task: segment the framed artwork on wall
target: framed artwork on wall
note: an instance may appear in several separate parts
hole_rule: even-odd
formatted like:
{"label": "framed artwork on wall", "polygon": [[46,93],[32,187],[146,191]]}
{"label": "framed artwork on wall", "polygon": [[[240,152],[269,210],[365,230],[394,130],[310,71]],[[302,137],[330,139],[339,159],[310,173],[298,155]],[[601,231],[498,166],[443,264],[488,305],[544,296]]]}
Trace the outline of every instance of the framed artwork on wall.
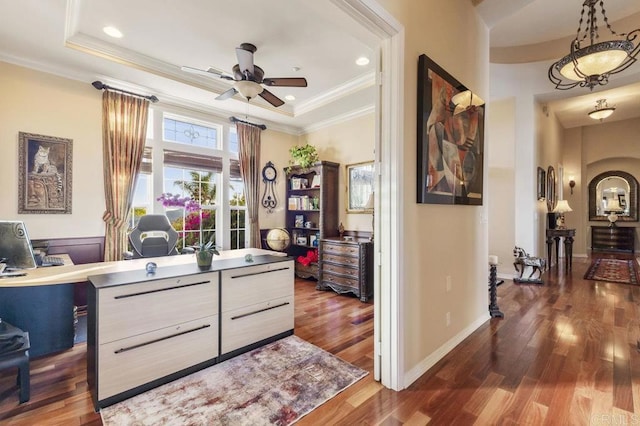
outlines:
{"label": "framed artwork on wall", "polygon": [[72,140],[70,139],[19,132],[19,154],[18,213],[23,214],[29,213],[36,214],[71,214],[72,210]]}
{"label": "framed artwork on wall", "polygon": [[546,173],[544,169],[538,166],[537,171],[537,198],[540,202],[541,201],[545,200],[546,194]]}
{"label": "framed artwork on wall", "polygon": [[374,161],[346,165],[347,194],[347,213],[370,213],[366,208],[370,197],[374,189]]}
{"label": "framed artwork on wall", "polygon": [[443,204],[483,205],[484,105],[462,107],[453,103],[452,97],[469,90],[427,56],[420,54],[418,74],[417,185],[417,203]]}

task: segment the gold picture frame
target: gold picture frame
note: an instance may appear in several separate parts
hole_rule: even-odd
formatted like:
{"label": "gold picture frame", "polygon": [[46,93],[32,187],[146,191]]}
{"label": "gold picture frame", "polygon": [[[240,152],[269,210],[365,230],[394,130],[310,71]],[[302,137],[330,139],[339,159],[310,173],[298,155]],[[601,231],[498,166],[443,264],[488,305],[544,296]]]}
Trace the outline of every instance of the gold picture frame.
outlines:
{"label": "gold picture frame", "polygon": [[31,133],[19,132],[19,153],[18,214],[72,214],[72,139],[40,135]]}
{"label": "gold picture frame", "polygon": [[351,164],[346,166],[346,188],[347,192],[346,203],[346,207],[347,213],[370,213],[366,208],[367,203],[374,189],[374,161],[370,161]]}

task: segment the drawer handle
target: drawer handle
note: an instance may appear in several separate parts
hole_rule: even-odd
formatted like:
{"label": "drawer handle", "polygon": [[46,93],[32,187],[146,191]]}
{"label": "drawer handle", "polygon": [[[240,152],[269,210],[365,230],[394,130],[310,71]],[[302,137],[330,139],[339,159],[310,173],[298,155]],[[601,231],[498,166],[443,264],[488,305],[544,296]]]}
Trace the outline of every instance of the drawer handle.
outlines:
{"label": "drawer handle", "polygon": [[128,294],[116,296],[115,295],[114,299],[122,299],[132,297],[165,291],[193,286],[207,284],[212,281],[203,281],[199,282],[181,285],[169,287],[161,289],[156,289],[147,291]]}
{"label": "drawer handle", "polygon": [[210,327],[210,324],[205,324],[205,325],[192,329],[170,335],[143,343],[119,349],[113,352],[116,354],[122,353],[128,351],[142,347],[162,341],[166,340],[183,335],[197,331]]}
{"label": "drawer handle", "polygon": [[232,279],[240,278],[250,276],[263,274],[273,272],[281,271],[290,269],[290,267],[284,267],[280,268],[268,270],[238,275],[231,276]]}
{"label": "drawer handle", "polygon": [[285,302],[280,304],[269,307],[252,312],[232,317],[231,316],[231,320],[234,320],[239,319],[259,313],[284,306],[288,305],[291,303],[289,302]]}

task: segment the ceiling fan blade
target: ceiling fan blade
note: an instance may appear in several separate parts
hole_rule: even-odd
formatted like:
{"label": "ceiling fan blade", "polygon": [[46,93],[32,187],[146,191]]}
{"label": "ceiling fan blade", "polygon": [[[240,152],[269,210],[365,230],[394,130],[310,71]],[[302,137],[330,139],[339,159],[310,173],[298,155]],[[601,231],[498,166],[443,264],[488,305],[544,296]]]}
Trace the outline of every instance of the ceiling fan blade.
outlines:
{"label": "ceiling fan blade", "polygon": [[[253,51],[247,50],[241,47],[236,48],[236,53],[240,70],[244,76],[247,71],[252,77],[254,74]],[[244,46],[245,44],[241,45]]]}
{"label": "ceiling fan blade", "polygon": [[269,86],[284,87],[307,87],[307,80],[304,78],[264,78],[263,83]]}
{"label": "ceiling fan blade", "polygon": [[275,107],[278,107],[284,104],[284,101],[283,101],[272,93],[265,89],[258,95],[261,97],[271,104]]}
{"label": "ceiling fan blade", "polygon": [[217,100],[224,100],[233,97],[238,91],[234,88],[232,87],[215,98]]}
{"label": "ceiling fan blade", "polygon": [[233,80],[232,76],[225,75],[211,67],[205,70],[186,66],[182,66],[180,70],[191,73],[205,76],[210,77],[220,78],[229,80]]}

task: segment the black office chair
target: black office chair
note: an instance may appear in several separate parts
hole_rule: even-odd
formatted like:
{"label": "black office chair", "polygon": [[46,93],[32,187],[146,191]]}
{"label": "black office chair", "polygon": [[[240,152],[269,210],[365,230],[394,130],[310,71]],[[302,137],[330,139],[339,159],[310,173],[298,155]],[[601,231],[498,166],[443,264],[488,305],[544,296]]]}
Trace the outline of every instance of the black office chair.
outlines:
{"label": "black office chair", "polygon": [[176,245],[179,236],[178,232],[174,230],[166,216],[159,214],[149,214],[141,217],[137,225],[129,234],[129,241],[133,251],[125,253],[125,259],[129,259],[175,255],[188,252],[193,253],[193,249],[178,251]]}

